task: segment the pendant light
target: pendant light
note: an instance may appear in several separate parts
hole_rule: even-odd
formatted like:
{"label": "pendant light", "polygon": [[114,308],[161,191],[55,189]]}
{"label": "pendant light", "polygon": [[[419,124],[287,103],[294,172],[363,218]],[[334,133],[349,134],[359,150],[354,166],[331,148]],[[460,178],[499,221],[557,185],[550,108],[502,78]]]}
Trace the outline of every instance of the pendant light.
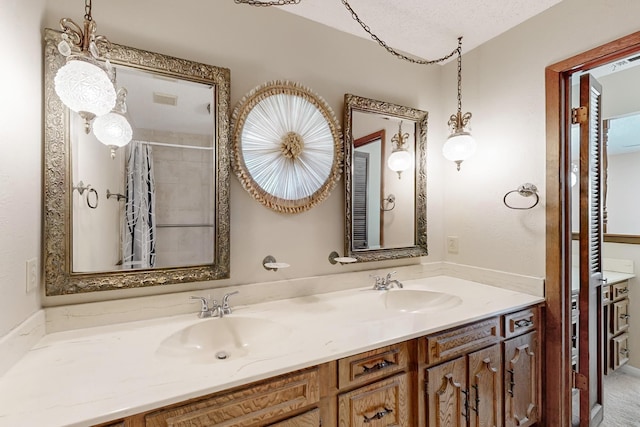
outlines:
{"label": "pendant light", "polygon": [[125,88],[120,88],[118,91],[116,105],[112,111],[104,115],[96,117],[93,123],[93,131],[97,140],[111,148],[111,158],[114,159],[116,155],[115,150],[128,144],[132,138],[132,128],[129,122],[125,116],[127,110],[126,103],[126,98],[127,92]]}
{"label": "pendant light", "polygon": [[468,130],[468,124],[473,114],[469,112],[462,114],[461,91],[462,69],[462,37],[458,38],[457,59],[457,113],[450,116],[448,123],[451,129],[451,133],[443,147],[443,154],[445,158],[456,163],[458,172],[462,162],[472,156],[476,150],[476,142]]}
{"label": "pendant light", "polygon": [[83,29],[72,20],[67,18],[61,19],[60,24],[63,31],[62,39],[58,45],[59,52],[66,57],[66,64],[59,69],[54,79],[54,88],[61,101],[70,109],[78,113],[85,121],[85,131],[89,133],[91,120],[95,117],[109,113],[114,108],[116,101],[116,91],[113,81],[113,71],[108,60],[101,61],[97,43],[111,44],[104,36],[96,35],[96,24],[91,15],[91,0],[85,0],[85,12]]}
{"label": "pendant light", "polygon": [[402,121],[400,121],[398,133],[393,136],[391,140],[393,147],[392,152],[387,161],[387,164],[390,169],[398,173],[398,179],[401,179],[401,173],[413,167],[413,155],[408,150],[406,144],[409,137],[408,133],[402,133]]}

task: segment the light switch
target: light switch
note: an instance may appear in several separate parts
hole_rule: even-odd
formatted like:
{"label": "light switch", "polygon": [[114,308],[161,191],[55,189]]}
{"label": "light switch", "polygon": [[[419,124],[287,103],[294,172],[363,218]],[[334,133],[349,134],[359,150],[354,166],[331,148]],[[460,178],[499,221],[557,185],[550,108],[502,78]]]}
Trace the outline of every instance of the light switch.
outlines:
{"label": "light switch", "polygon": [[458,237],[456,236],[448,236],[447,239],[447,249],[448,253],[453,254],[458,254],[459,252],[459,246]]}
{"label": "light switch", "polygon": [[26,292],[29,293],[37,289],[38,285],[39,278],[38,269],[38,258],[33,258],[28,260],[26,264]]}

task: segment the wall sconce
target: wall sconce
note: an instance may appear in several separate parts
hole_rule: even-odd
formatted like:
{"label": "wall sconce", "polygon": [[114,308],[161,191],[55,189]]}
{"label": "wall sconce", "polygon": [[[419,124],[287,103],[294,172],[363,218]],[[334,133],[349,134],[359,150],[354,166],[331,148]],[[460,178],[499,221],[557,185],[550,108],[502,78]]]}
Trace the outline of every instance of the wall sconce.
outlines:
{"label": "wall sconce", "polygon": [[109,61],[105,60],[102,65],[97,44],[101,43],[109,46],[110,42],[104,36],[96,35],[96,24],[91,15],[91,0],[85,0],[84,30],[72,20],[67,18],[61,19],[60,24],[63,31],[62,40],[58,45],[59,52],[66,57],[66,64],[59,69],[54,79],[54,85],[57,95],[68,108],[78,113],[85,121],[85,131],[89,134],[90,122],[94,117],[106,114],[113,109],[116,103],[116,90],[112,80],[113,74]]}
{"label": "wall sconce", "polygon": [[391,140],[393,147],[392,152],[387,161],[388,167],[393,171],[398,172],[398,178],[401,179],[401,172],[413,168],[413,155],[407,150],[406,144],[409,137],[408,133],[402,133],[402,121],[400,121],[398,133],[393,136]]}
{"label": "wall sconce", "polygon": [[461,91],[462,67],[461,53],[462,51],[462,36],[458,40],[458,46],[457,50],[458,58],[457,81],[458,82],[457,91],[457,113],[450,116],[448,124],[451,129],[451,133],[443,147],[443,154],[445,158],[456,163],[458,172],[462,162],[472,156],[476,150],[476,142],[471,135],[467,127],[468,123],[473,115],[469,112],[462,114]]}
{"label": "wall sconce", "polygon": [[132,129],[130,124],[124,114],[127,112],[126,101],[127,90],[121,87],[118,91],[116,105],[112,111],[104,115],[96,117],[93,123],[93,131],[98,141],[111,148],[111,158],[114,159],[116,154],[115,150],[128,144],[132,138]]}

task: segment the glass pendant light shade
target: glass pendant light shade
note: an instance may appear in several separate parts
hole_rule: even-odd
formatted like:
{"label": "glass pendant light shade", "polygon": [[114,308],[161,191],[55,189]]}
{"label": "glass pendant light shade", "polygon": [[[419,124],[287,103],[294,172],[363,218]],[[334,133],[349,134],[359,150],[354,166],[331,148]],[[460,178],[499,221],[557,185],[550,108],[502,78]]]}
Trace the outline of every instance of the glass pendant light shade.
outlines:
{"label": "glass pendant light shade", "polygon": [[93,132],[98,140],[111,148],[111,157],[115,158],[115,150],[128,144],[132,138],[132,128],[128,121],[122,114],[115,112],[110,112],[110,113],[97,117],[93,123]]}
{"label": "glass pendant light shade", "polygon": [[397,172],[400,178],[401,172],[410,169],[413,165],[413,156],[405,149],[399,149],[393,151],[389,157],[387,163],[388,167],[393,171]]}
{"label": "glass pendant light shade", "polygon": [[474,138],[467,132],[457,132],[449,136],[442,149],[444,157],[448,160],[455,162],[458,166],[458,171],[460,168],[460,163],[469,158],[475,153],[477,144]]}
{"label": "glass pendant light shade", "polygon": [[116,92],[113,84],[104,70],[89,62],[82,60],[69,60],[57,73],[54,79],[55,91],[65,105],[71,110],[79,113],[89,121],[93,116],[100,116],[108,113],[114,108],[116,101]]}

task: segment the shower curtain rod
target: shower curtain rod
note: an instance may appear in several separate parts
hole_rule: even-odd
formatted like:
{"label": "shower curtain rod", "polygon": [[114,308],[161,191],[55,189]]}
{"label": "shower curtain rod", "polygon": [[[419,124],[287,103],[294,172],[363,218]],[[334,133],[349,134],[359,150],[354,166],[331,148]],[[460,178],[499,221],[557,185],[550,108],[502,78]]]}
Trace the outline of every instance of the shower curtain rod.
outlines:
{"label": "shower curtain rod", "polygon": [[136,141],[143,144],[153,145],[160,146],[178,148],[198,149],[201,150],[209,150],[209,151],[213,150],[213,147],[204,147],[200,146],[184,145],[174,144],[158,142],[151,141],[135,140]]}

